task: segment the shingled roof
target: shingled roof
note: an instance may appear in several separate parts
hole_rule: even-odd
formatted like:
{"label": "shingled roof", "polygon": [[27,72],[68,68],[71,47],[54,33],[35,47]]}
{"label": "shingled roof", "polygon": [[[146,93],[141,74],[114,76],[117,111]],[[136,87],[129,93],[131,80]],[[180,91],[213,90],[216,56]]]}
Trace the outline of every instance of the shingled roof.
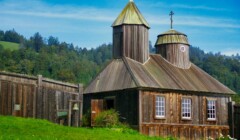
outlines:
{"label": "shingled roof", "polygon": [[84,93],[93,93],[111,91],[127,89],[134,88],[150,88],[162,90],[178,90],[185,91],[202,92],[219,93],[230,94],[234,94],[234,92],[221,83],[193,64],[192,63],[190,69],[182,69],[177,67],[166,61],[161,55],[155,54],[154,55],[150,55],[150,59],[144,64],[138,62],[126,57],[120,59],[116,59],[112,60],[108,66],[93,80],[85,90]]}
{"label": "shingled roof", "polygon": [[131,24],[144,25],[149,28],[151,27],[149,25],[142,15],[139,10],[136,6],[134,2],[132,1],[130,1],[125,7],[118,17],[117,18],[112,25],[113,26],[118,26],[124,24]]}
{"label": "shingled roof", "polygon": [[158,34],[158,38],[155,45],[168,44],[184,44],[189,45],[187,37],[188,36],[183,33],[177,31],[173,29],[170,29],[170,30],[159,35]]}

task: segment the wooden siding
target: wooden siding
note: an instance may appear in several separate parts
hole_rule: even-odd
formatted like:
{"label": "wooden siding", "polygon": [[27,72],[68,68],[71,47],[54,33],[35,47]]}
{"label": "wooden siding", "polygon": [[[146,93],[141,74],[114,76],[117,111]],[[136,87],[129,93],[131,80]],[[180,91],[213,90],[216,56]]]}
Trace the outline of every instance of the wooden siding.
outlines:
{"label": "wooden siding", "polygon": [[[79,100],[80,96],[81,86],[52,80],[44,78],[40,76],[38,78],[29,76],[10,73],[0,72],[0,115],[9,115],[21,117],[29,117],[33,118],[46,119],[55,123],[59,123],[59,119],[57,115],[57,111],[67,112],[69,108],[68,104],[70,100]],[[20,106],[20,110],[15,110],[16,105]]]}
{"label": "wooden siding", "polygon": [[142,25],[122,25],[113,28],[113,58],[120,58],[123,56],[128,57],[132,59],[142,63],[146,62],[149,58],[149,45],[148,28]]}
{"label": "wooden siding", "polygon": [[229,127],[227,126],[202,126],[190,125],[166,124],[150,124],[146,123],[141,125],[142,132],[141,133],[145,135],[154,136],[159,136],[164,137],[171,136],[179,138],[181,140],[192,140],[207,139],[210,137],[215,139],[220,137],[220,134],[222,134],[225,136],[227,136],[229,132]]}
{"label": "wooden siding", "polygon": [[[165,45],[160,45],[156,47],[156,53],[161,55],[168,61],[175,66],[180,67],[178,68],[188,69],[191,65],[191,63],[189,59],[189,47],[188,45],[180,44],[163,44]],[[181,47],[185,47],[185,52],[181,51]]]}
{"label": "wooden siding", "polygon": [[123,90],[108,92],[96,93],[88,94],[84,94],[84,101],[83,112],[84,114],[88,112],[86,111],[90,111],[91,107],[91,100],[95,100],[95,99],[99,100],[103,100],[103,101],[109,97],[114,98],[115,100],[115,110],[118,111],[120,118],[121,121],[127,123],[135,128],[138,128],[138,92],[139,91],[131,89],[133,90],[128,89],[130,90]]}
{"label": "wooden siding", "polygon": [[[158,131],[159,134],[155,135],[163,134],[165,136],[173,134],[178,136],[182,136],[181,127],[185,127],[187,129],[192,128],[196,128],[197,131],[201,132],[201,136],[205,138],[205,130],[214,131],[213,133],[218,133],[224,131],[228,132],[229,127],[228,124],[228,107],[229,97],[225,96],[216,96],[209,94],[201,95],[203,94],[188,94],[173,92],[161,92],[145,91],[141,91],[141,103],[140,105],[142,109],[141,120],[142,124],[140,124],[142,133],[147,133],[151,136],[152,131]],[[161,119],[155,118],[155,101],[154,99],[156,95],[165,96],[165,118]],[[191,111],[192,109],[191,118],[188,120],[182,119],[181,114],[181,101],[183,97],[191,98],[192,104]],[[216,121],[211,121],[207,120],[207,99],[209,98],[216,99],[216,117],[217,115]],[[170,128],[177,130],[169,130],[169,132],[163,132],[166,130],[160,130],[161,127],[166,125],[166,129]],[[189,135],[186,137],[193,137]],[[150,129],[154,128],[154,130]],[[175,131],[177,132],[171,132]]]}

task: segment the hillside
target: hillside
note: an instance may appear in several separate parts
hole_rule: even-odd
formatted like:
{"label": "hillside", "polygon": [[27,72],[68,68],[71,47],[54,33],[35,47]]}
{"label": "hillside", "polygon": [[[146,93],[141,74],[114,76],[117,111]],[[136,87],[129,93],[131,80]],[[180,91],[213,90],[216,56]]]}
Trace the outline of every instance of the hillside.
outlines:
{"label": "hillside", "polygon": [[[0,41],[8,41],[17,43],[21,44],[21,48],[17,50],[11,51],[7,50],[0,46],[0,70],[31,75],[36,75],[40,74],[46,77],[58,80],[76,83],[82,83],[86,85],[92,80],[101,69],[105,67],[112,58],[112,44],[103,44],[96,48],[92,49],[82,48],[65,42],[61,42],[55,37],[51,36],[47,38],[42,37],[40,33],[36,33],[28,39],[24,38],[24,37],[13,30],[8,30],[10,31],[2,32],[0,30]],[[192,62],[201,68],[215,78],[236,92],[240,93],[240,58],[239,54],[232,56],[226,56],[219,53],[206,53],[199,48],[190,46],[190,58]],[[150,51],[154,54],[154,47],[150,44]]]}
{"label": "hillside", "polygon": [[0,46],[1,46],[5,49],[12,51],[14,50],[18,50],[20,45],[17,43],[8,42],[4,41],[0,41]]}
{"label": "hillside", "polygon": [[79,139],[84,140],[113,140],[117,139],[122,140],[152,140],[156,139],[160,140],[160,138],[149,137],[141,135],[137,132],[129,129],[113,128],[77,128],[62,126],[55,124],[49,122],[45,120],[29,119],[12,117],[0,116],[0,139],[3,140],[17,139],[22,140],[42,139],[47,140],[53,140],[51,139],[58,140],[58,139],[65,140],[75,140]]}

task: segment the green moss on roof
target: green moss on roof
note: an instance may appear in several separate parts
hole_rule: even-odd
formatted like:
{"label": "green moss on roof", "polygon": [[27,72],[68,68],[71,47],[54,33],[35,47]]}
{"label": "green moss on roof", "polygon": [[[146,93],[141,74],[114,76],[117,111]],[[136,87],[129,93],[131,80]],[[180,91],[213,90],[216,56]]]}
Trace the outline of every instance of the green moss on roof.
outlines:
{"label": "green moss on roof", "polygon": [[185,44],[189,45],[188,39],[186,34],[185,36],[185,34],[172,29],[170,30],[159,35],[158,34],[158,38],[155,45],[158,46],[156,45],[169,44]]}
{"label": "green moss on roof", "polygon": [[123,10],[117,18],[112,25],[113,26],[118,26],[124,24],[131,24],[144,25],[149,28],[151,27],[149,25],[138,9],[135,4],[135,3],[130,1]]}

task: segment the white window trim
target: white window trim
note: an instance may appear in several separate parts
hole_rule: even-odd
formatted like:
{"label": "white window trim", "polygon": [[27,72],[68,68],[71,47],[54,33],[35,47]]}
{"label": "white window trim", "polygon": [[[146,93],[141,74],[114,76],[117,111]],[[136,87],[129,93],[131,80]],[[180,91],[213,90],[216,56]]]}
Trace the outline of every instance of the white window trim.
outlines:
{"label": "white window trim", "polygon": [[[207,99],[207,120],[214,121],[218,118],[217,117],[216,114],[217,116],[216,111],[216,100],[214,99]],[[208,111],[209,111],[208,105],[209,107],[209,102],[214,102],[214,114],[212,112],[211,115],[212,117],[214,115],[216,117],[214,118],[209,118],[208,113],[209,115]]]}
{"label": "white window trim", "polygon": [[[164,96],[162,96],[156,95],[155,98],[155,117],[158,118],[165,118],[166,112],[166,100]],[[157,105],[157,100],[158,98],[162,99],[161,98],[164,100],[158,100],[158,101],[160,105],[158,107]],[[157,115],[157,111],[159,112],[160,112],[164,113],[161,115]],[[162,111],[160,108],[163,108],[163,109]],[[158,108],[159,109],[160,109],[160,110],[158,110],[156,109]]]}
{"label": "white window trim", "polygon": [[[188,119],[188,120],[192,118],[192,99],[188,97],[183,97],[181,103],[181,115],[182,119]],[[189,112],[187,111],[184,113],[190,113],[190,114],[189,118],[188,116],[183,116],[184,110],[191,110]],[[185,105],[191,104],[190,105],[189,109],[188,106],[183,107],[183,101],[186,101],[187,100],[191,102],[187,103],[189,102],[184,102]]]}

